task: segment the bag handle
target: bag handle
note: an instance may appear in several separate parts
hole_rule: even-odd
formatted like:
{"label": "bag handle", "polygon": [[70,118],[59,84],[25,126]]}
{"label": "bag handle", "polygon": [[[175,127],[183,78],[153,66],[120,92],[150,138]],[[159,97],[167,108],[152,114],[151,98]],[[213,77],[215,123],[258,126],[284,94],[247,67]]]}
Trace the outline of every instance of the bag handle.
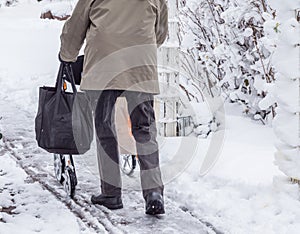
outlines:
{"label": "bag handle", "polygon": [[56,87],[56,91],[62,91],[64,76],[64,75],[68,76],[69,79],[68,80],[71,84],[73,93],[76,94],[77,94],[77,90],[75,84],[75,80],[71,64],[69,64],[61,63],[59,70],[55,87]]}
{"label": "bag handle", "polygon": [[66,74],[69,78],[69,80],[71,84],[74,95],[78,94],[77,93],[77,90],[75,84],[75,80],[71,64],[66,64],[65,67]]}
{"label": "bag handle", "polygon": [[73,92],[73,97],[74,99],[77,93],[77,88],[76,90],[74,75],[72,69],[71,64],[69,64],[61,63],[60,66],[57,78],[55,87],[56,89],[56,98],[55,109],[55,113],[58,113],[60,98],[63,91],[64,93],[63,86],[64,75],[67,75],[71,84]]}
{"label": "bag handle", "polygon": [[61,63],[59,68],[59,72],[58,73],[55,87],[57,92],[56,93],[59,91],[61,91],[63,77],[63,73],[64,67],[63,63]]}

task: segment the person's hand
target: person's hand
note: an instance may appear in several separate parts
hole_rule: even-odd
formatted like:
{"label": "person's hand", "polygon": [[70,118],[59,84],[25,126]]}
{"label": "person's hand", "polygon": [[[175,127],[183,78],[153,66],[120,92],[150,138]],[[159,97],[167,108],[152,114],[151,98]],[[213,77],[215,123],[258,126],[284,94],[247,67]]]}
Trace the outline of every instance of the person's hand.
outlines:
{"label": "person's hand", "polygon": [[73,62],[69,62],[62,60],[62,59],[60,55],[61,54],[58,54],[58,58],[61,63],[67,64],[71,64]]}

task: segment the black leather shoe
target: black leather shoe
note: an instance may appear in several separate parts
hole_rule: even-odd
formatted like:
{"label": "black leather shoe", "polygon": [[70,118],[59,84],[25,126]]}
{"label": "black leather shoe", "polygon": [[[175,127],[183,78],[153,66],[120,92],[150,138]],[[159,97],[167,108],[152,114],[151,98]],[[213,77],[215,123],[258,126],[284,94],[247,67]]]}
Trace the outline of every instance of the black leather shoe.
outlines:
{"label": "black leather shoe", "polygon": [[163,214],[165,213],[164,207],[164,203],[163,198],[161,194],[157,192],[151,192],[147,195],[146,200],[146,214],[150,215],[154,215]]}
{"label": "black leather shoe", "polygon": [[109,209],[113,210],[114,209],[119,209],[123,208],[123,204],[122,201],[121,196],[110,196],[101,194],[97,196],[93,195],[91,198],[91,202],[94,204],[96,204],[104,206]]}

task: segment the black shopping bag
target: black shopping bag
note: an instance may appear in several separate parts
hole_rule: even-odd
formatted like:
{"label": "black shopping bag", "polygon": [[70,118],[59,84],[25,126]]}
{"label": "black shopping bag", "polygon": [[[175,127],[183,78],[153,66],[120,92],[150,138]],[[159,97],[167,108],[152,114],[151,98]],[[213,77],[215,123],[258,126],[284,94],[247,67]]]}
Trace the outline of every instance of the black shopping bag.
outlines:
{"label": "black shopping bag", "polygon": [[[93,135],[93,126],[92,113],[88,99],[86,97],[85,93],[77,92],[71,65],[61,63],[55,87],[40,87],[39,92],[39,101],[38,112],[35,121],[36,140],[37,140],[39,146],[51,153],[66,154],[82,154],[89,150]],[[69,80],[71,84],[73,92],[66,92],[63,87],[64,80]]]}

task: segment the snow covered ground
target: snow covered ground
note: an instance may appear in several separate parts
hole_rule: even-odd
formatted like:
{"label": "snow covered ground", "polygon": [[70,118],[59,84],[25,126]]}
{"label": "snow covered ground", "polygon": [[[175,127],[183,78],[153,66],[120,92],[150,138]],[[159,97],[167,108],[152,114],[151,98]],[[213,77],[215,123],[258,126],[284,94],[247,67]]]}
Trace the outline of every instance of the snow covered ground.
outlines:
{"label": "snow covered ground", "polygon": [[[275,138],[271,128],[252,121],[242,116],[237,106],[226,104],[226,129],[224,141],[220,142],[222,149],[219,159],[213,169],[207,175],[200,177],[199,171],[211,139],[197,139],[197,148],[191,151],[192,155],[182,154],[182,158],[192,158],[187,167],[165,185],[166,215],[159,219],[144,215],[144,204],[140,192],[132,189],[138,179],[138,171],[131,177],[124,177],[124,210],[110,211],[102,207],[90,206],[89,197],[93,194],[99,192],[98,175],[93,152],[89,152],[85,157],[75,158],[79,182],[75,202],[64,198],[64,191],[53,177],[53,165],[52,156],[37,148],[34,137],[34,117],[36,112],[38,95],[37,88],[44,85],[53,85],[58,67],[57,55],[59,48],[59,35],[63,23],[58,21],[44,20],[39,19],[44,4],[25,1],[16,7],[8,8],[0,8],[0,88],[0,130],[4,136],[4,141],[0,143],[0,234],[19,233],[22,226],[22,233],[106,233],[222,233],[300,233],[300,207],[298,186],[289,183],[273,163],[275,149],[274,144]],[[167,166],[175,153],[178,145],[186,140],[182,138],[169,138],[161,141],[161,158],[163,167]],[[167,171],[163,170],[166,178]]]}
{"label": "snow covered ground", "polygon": [[20,233],[20,228],[22,228],[22,233],[58,233],[62,234],[69,233],[90,233],[85,231],[84,225],[80,219],[76,218],[74,214],[70,212],[66,206],[53,197],[49,191],[42,189],[39,183],[29,180],[27,174],[19,167],[16,164],[9,155],[2,152],[1,156],[0,173],[1,178],[0,183],[0,233],[9,234]]}

